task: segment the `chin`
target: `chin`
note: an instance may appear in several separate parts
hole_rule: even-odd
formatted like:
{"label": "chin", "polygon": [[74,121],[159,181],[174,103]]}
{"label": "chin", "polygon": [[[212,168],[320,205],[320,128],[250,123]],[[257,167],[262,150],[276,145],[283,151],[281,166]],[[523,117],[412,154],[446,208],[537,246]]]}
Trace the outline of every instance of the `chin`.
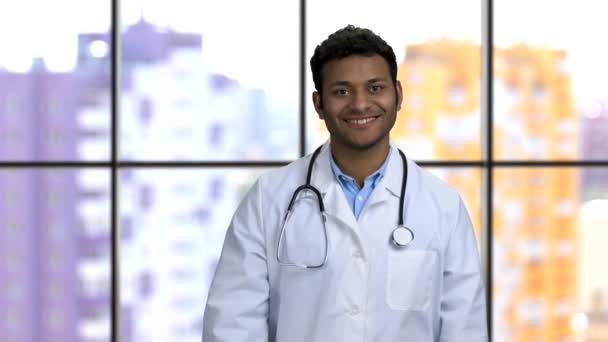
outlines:
{"label": "chin", "polygon": [[364,150],[368,150],[378,145],[382,141],[381,137],[380,139],[371,140],[367,141],[350,141],[346,144],[349,148],[362,151]]}

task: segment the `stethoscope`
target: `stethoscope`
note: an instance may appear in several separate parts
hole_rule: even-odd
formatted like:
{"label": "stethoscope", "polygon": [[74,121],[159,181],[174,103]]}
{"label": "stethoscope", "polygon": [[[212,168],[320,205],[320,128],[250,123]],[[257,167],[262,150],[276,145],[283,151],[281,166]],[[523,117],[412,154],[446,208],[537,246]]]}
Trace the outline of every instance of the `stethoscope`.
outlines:
{"label": "stethoscope", "polygon": [[[309,163],[307,173],[306,183],[298,187],[294,192],[291,199],[284,219],[277,246],[277,260],[280,265],[285,266],[294,266],[307,269],[310,268],[321,268],[327,263],[328,255],[328,238],[326,224],[327,219],[323,200],[319,190],[311,185],[312,169],[316,159],[323,145],[320,145],[314,152]],[[301,264],[288,262],[281,260],[280,253],[284,234],[287,223],[293,212],[293,207],[297,197],[301,191],[310,191],[314,193],[318,201],[319,209],[322,221],[323,229],[325,240],[325,251],[323,260],[320,264],[312,265]],[[394,248],[401,249],[406,247],[413,241],[414,237],[413,231],[404,224],[403,209],[408,172],[407,161],[404,153],[398,149],[403,165],[403,174],[401,188],[398,221],[398,226],[393,230],[389,239],[390,245]]]}

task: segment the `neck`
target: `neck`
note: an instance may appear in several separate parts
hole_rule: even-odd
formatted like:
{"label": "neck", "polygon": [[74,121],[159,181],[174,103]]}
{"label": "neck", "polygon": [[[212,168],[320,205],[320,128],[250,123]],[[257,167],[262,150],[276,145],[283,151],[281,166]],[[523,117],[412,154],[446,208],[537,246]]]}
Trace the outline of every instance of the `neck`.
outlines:
{"label": "neck", "polygon": [[365,178],[370,175],[382,165],[388,156],[389,149],[390,147],[388,139],[387,140],[379,143],[369,149],[361,150],[352,149],[339,144],[335,144],[330,141],[331,150],[334,159],[339,168],[346,174],[353,178],[357,183],[361,187]]}

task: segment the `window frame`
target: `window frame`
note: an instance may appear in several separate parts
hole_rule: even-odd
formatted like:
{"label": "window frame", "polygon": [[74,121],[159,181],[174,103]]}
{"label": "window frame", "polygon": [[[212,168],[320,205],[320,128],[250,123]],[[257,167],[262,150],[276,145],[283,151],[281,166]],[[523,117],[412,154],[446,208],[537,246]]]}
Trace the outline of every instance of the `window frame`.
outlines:
{"label": "window frame", "polygon": [[[111,0],[111,8],[111,127],[110,160],[106,161],[0,161],[0,169],[49,169],[53,168],[102,169],[111,172],[111,237],[111,341],[119,341],[120,335],[120,234],[118,205],[119,173],[121,169],[166,168],[262,168],[283,166],[294,160],[279,161],[273,160],[241,161],[237,160],[227,161],[122,161],[118,159],[118,117],[120,113],[120,14],[120,0]],[[493,10],[494,0],[482,0],[481,24],[482,35],[481,50],[482,55],[481,76],[481,143],[482,153],[479,160],[418,160],[418,164],[424,167],[458,168],[467,167],[480,169],[482,177],[481,186],[481,245],[482,267],[486,285],[488,328],[491,337],[493,325],[492,285],[493,279],[492,259],[493,223],[492,213],[494,188],[493,174],[496,169],[508,168],[571,167],[579,168],[588,167],[608,167],[608,159],[594,160],[495,160],[493,153],[494,144],[493,129],[493,76],[494,52],[492,48],[494,40]],[[299,157],[306,156],[306,107],[309,100],[306,90],[308,51],[306,51],[306,30],[307,23],[306,0],[299,0],[299,27],[300,51],[298,64],[299,70]]]}

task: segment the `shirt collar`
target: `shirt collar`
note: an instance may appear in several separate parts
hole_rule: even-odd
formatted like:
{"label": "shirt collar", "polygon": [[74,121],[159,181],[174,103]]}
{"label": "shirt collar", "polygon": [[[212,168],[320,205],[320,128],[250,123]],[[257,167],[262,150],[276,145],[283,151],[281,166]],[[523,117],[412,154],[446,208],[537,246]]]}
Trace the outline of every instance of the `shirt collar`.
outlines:
{"label": "shirt collar", "polygon": [[[364,179],[364,184],[370,180],[372,180],[372,185],[374,188],[383,177],[385,173],[386,169],[388,165],[392,150],[392,146],[389,145],[389,150],[386,158],[382,165],[374,172],[370,175]],[[333,155],[330,150],[330,165],[335,177],[339,182],[343,184],[350,181],[356,183],[352,177],[344,173],[339,167],[335,161]]]}

